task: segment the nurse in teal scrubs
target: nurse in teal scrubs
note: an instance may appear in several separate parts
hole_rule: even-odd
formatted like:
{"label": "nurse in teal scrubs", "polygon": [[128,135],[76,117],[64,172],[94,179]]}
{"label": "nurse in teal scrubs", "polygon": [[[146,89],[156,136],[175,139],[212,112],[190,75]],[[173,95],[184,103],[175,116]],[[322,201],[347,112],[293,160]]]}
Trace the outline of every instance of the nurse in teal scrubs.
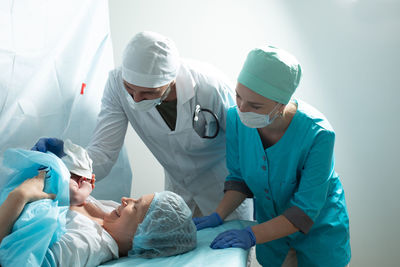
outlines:
{"label": "nurse in teal scrubs", "polygon": [[297,266],[288,262],[297,262],[298,266],[342,267],[348,265],[351,257],[349,230],[349,221],[343,188],[335,170],[334,149],[335,135],[334,130],[322,113],[306,103],[291,98],[301,79],[301,68],[297,60],[289,53],[281,49],[269,46],[251,50],[239,75],[236,90],[237,107],[233,107],[228,111],[226,131],[227,147],[227,165],[229,173],[225,183],[225,194],[216,211],[207,217],[193,218],[198,230],[219,225],[245,199],[251,197],[255,198],[256,219],[259,224],[244,229],[230,230],[221,234],[212,242],[211,247],[217,249],[236,247],[247,249],[256,245],[257,260],[264,266],[281,266],[285,262],[285,266]]}

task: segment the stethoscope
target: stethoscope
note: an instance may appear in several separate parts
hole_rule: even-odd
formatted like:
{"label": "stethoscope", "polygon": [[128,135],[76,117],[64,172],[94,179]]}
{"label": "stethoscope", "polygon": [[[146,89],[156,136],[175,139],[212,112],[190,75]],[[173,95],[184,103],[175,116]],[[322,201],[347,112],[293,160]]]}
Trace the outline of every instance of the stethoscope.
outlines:
{"label": "stethoscope", "polygon": [[[208,139],[212,139],[216,137],[218,135],[220,127],[218,117],[214,112],[206,108],[201,108],[199,104],[197,104],[193,115],[193,120],[192,122],[193,128],[200,137]],[[204,115],[205,113],[209,113],[212,116],[216,123],[216,127],[215,132],[213,135],[206,135],[206,131],[209,130],[210,125],[212,125],[211,122],[207,122]],[[203,114],[201,113],[204,112]]]}

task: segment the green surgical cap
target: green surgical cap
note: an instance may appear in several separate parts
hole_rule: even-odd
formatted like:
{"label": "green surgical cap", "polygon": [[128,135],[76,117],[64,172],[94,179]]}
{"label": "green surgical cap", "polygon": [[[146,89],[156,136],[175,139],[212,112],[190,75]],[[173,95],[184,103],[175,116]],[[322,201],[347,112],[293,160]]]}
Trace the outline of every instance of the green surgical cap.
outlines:
{"label": "green surgical cap", "polygon": [[267,98],[286,105],[295,91],[300,81],[301,75],[301,68],[299,63],[295,57],[284,50],[271,46],[265,46],[265,47],[253,49],[249,53],[242,69],[238,77],[238,82],[255,92]]}

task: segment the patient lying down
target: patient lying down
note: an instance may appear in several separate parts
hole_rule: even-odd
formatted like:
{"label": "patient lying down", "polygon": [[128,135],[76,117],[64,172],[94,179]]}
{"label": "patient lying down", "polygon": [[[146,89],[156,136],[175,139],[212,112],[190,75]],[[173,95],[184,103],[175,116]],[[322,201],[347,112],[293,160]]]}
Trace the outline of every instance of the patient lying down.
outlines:
{"label": "patient lying down", "polygon": [[111,212],[105,212],[96,201],[90,200],[85,205],[72,207],[70,209],[84,215],[104,228],[116,242],[120,256],[142,257],[149,258],[176,255],[193,249],[196,245],[196,231],[191,219],[191,212],[181,197],[172,192],[165,191],[163,192],[145,195],[138,199],[128,198],[122,198],[119,206]]}
{"label": "patient lying down", "polygon": [[[66,141],[64,150],[67,155],[63,161],[71,172],[70,189],[71,204],[67,216],[66,228],[67,232],[55,243],[49,249],[46,255],[46,259],[50,259],[61,266],[96,266],[109,260],[122,256],[152,258],[175,255],[189,251],[196,247],[196,228],[191,220],[192,215],[190,210],[182,198],[173,192],[166,191],[142,196],[138,199],[123,197],[120,204],[113,201],[99,201],[90,196],[94,185],[94,174],[92,176],[91,161],[84,149]],[[14,199],[25,199],[24,205],[29,202],[48,197],[43,191],[43,173],[26,181],[9,194],[15,196],[7,199],[0,208],[0,215],[18,212],[15,217],[16,219],[22,210],[15,207]],[[5,234],[9,233],[15,220],[0,226],[0,243]],[[32,197],[31,196],[34,192],[42,192]]]}
{"label": "patient lying down", "polygon": [[[121,199],[121,204],[111,212],[104,211],[105,207],[101,208],[102,204],[92,198],[88,198],[94,186],[94,174],[92,174],[92,162],[86,150],[66,139],[64,146],[64,151],[66,156],[62,159],[71,173],[70,186],[70,209],[86,216],[100,225],[110,234],[117,244],[120,256],[125,256],[129,253],[131,257],[136,255],[144,257],[167,256],[182,253],[195,247],[196,243],[196,232],[191,220],[191,212],[182,198],[175,194],[167,191],[153,194],[145,195],[138,199],[129,198],[125,197]],[[171,249],[172,240],[168,240],[167,244],[163,243],[169,238],[173,239],[180,238],[184,238],[173,244]],[[132,245],[132,240],[136,241]],[[148,243],[153,241],[153,245]],[[158,249],[157,246],[163,246]]]}

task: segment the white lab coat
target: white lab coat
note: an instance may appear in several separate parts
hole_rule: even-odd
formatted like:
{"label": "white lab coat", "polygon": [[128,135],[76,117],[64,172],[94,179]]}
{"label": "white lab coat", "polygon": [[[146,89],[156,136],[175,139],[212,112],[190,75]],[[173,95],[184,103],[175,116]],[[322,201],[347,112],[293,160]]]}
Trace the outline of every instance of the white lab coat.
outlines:
{"label": "white lab coat", "polygon": [[[221,74],[214,68],[208,65],[192,61],[182,61],[176,80],[177,106],[177,117],[175,130],[171,131],[157,110],[153,108],[147,112],[136,111],[131,108],[127,99],[128,94],[124,87],[120,67],[110,72],[102,100],[102,106],[95,131],[91,141],[87,149],[94,163],[93,167],[97,178],[101,178],[108,174],[114,163],[123,144],[127,128],[128,121],[142,140],[164,168],[165,176],[165,189],[172,191],[182,196],[193,212],[197,206],[203,215],[207,215],[214,211],[223,196],[224,181],[228,173],[225,160],[225,136],[226,114],[227,109],[234,104],[233,91]],[[213,139],[206,139],[199,137],[192,127],[193,114],[197,103],[203,108],[211,109],[219,118],[220,131],[217,137]],[[231,218],[251,219],[253,211],[251,200],[247,200],[233,213]]]}

